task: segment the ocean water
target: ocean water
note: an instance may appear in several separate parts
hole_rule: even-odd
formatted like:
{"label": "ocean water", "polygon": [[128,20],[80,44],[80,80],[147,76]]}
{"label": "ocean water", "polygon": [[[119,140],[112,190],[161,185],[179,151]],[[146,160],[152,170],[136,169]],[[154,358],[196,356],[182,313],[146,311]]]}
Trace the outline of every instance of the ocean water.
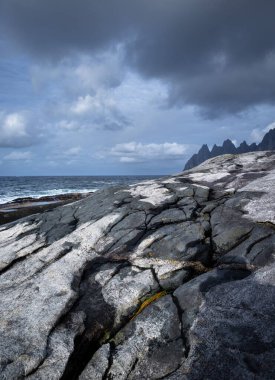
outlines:
{"label": "ocean water", "polygon": [[0,176],[0,204],[9,202],[17,198],[28,197],[38,198],[43,196],[47,196],[70,193],[84,192],[93,192],[103,188],[119,185],[125,185],[137,183],[137,182],[162,177],[160,176],[63,176],[19,177],[8,177]]}

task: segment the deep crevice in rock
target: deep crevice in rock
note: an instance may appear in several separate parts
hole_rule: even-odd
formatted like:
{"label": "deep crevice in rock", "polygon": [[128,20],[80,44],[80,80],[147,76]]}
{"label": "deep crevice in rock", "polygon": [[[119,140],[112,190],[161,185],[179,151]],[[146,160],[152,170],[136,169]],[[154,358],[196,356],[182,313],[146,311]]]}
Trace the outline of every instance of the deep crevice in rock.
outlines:
{"label": "deep crevice in rock", "polygon": [[111,341],[109,342],[110,346],[110,351],[108,359],[108,365],[102,377],[102,380],[108,380],[108,377],[109,371],[113,363],[113,357],[115,350],[115,345],[113,341]]}
{"label": "deep crevice in rock", "polygon": [[177,309],[178,315],[181,331],[181,336],[183,344],[184,350],[185,348],[184,354],[185,358],[187,358],[190,350],[190,344],[188,339],[187,334],[188,333],[184,327],[182,321],[182,317],[184,312],[181,308],[177,298],[172,294],[171,293],[172,299]]}

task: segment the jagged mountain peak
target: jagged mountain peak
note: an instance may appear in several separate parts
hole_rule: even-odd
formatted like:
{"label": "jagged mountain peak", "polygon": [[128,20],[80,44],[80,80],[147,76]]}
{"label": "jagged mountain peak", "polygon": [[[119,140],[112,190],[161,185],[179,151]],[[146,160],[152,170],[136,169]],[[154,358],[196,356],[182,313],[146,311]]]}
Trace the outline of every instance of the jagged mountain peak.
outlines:
{"label": "jagged mountain peak", "polygon": [[221,146],[215,144],[210,152],[207,144],[203,144],[199,151],[190,158],[187,162],[185,166],[184,170],[188,170],[200,164],[210,158],[225,154],[238,154],[251,152],[256,151],[275,150],[275,128],[268,131],[265,135],[262,140],[258,145],[255,143],[248,145],[246,141],[243,141],[237,148],[230,139],[226,139]]}
{"label": "jagged mountain peak", "polygon": [[235,148],[235,146],[231,140],[230,139],[226,139],[223,143],[223,145],[221,146],[225,147],[229,146],[227,147],[231,147]]}
{"label": "jagged mountain peak", "polygon": [[210,152],[209,148],[207,144],[203,144],[199,151],[199,153],[207,152],[210,153]]}

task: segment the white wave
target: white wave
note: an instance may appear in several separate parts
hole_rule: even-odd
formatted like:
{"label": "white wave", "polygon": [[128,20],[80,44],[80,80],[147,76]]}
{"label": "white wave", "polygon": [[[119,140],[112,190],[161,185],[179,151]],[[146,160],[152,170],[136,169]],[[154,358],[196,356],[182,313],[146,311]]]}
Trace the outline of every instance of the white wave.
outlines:
{"label": "white wave", "polygon": [[34,193],[35,192],[29,192],[27,191],[18,193],[14,192],[15,193],[0,196],[0,205],[3,204],[14,201],[15,199],[22,198],[30,197],[36,199],[45,196],[52,196],[65,194],[74,193],[84,193],[95,192],[99,189],[97,188],[87,189],[72,189],[68,188],[70,189],[59,189],[43,190],[39,190]]}

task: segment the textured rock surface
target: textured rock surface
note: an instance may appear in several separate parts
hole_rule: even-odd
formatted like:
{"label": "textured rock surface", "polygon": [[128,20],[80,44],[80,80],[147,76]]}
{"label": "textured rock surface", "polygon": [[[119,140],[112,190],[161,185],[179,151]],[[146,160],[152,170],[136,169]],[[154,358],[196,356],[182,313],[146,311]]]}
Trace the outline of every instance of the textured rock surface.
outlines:
{"label": "textured rock surface", "polygon": [[0,228],[0,298],[0,379],[7,379],[200,379],[270,379],[275,377],[275,262],[275,152],[258,152],[238,156],[228,155],[211,159],[197,168],[173,177],[150,181],[123,188],[114,188],[98,192],[88,198],[39,215],[30,216]]}

